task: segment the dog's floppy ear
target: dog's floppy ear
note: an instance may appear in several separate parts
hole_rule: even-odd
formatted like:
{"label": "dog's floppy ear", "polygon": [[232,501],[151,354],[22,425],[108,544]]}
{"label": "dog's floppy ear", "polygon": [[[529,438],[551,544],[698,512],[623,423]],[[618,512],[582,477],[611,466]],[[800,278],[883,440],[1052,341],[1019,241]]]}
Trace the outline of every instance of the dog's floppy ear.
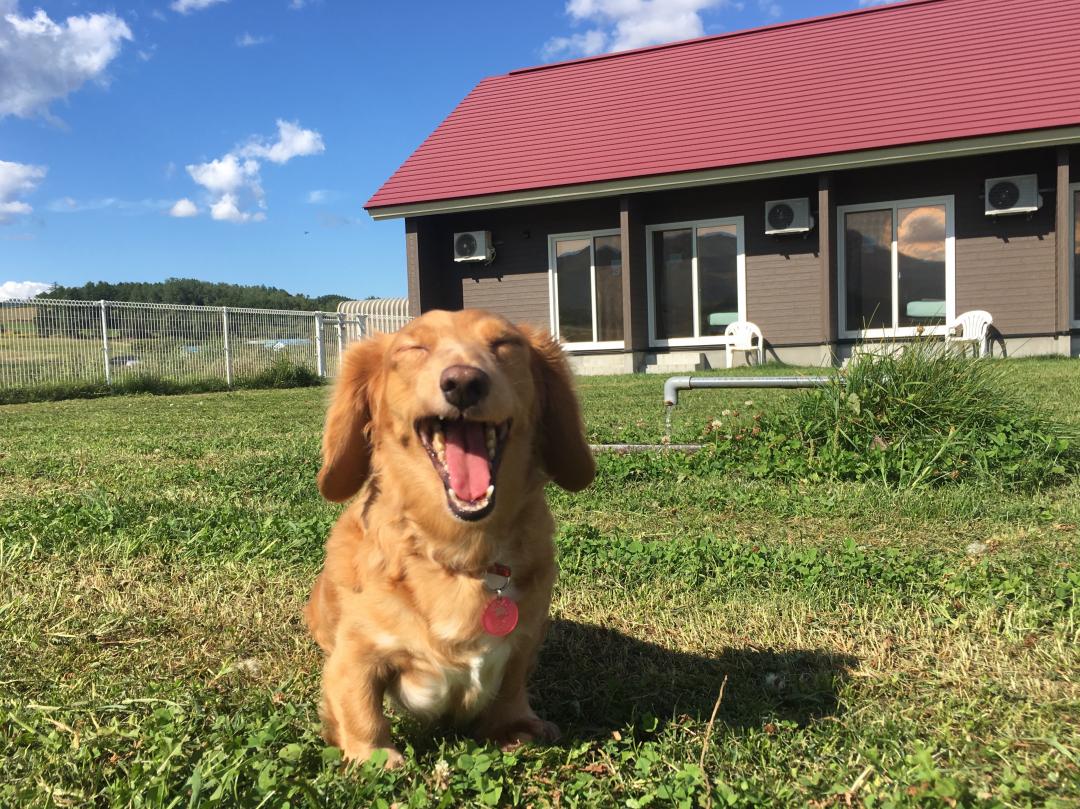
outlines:
{"label": "dog's floppy ear", "polygon": [[386,338],[382,335],[375,335],[356,344],[345,353],[340,373],[333,392],[327,414],[323,438],[323,464],[318,476],[318,488],[325,499],[336,502],[345,501],[359,490],[370,471],[372,447],[371,436],[372,424],[382,385]]}
{"label": "dog's floppy ear", "polygon": [[547,333],[523,326],[521,330],[529,344],[539,409],[537,442],[539,451],[544,467],[556,484],[569,491],[580,491],[591,483],[595,475],[595,461],[586,439],[580,408],[574,389],[573,378],[562,350],[556,341]]}

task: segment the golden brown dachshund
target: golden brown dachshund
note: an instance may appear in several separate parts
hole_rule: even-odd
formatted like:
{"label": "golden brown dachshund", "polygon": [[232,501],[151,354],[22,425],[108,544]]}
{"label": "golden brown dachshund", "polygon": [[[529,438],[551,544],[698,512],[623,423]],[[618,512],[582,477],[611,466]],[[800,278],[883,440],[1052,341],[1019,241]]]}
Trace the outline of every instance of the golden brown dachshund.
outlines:
{"label": "golden brown dachshund", "polygon": [[590,484],[596,471],[565,356],[551,337],[479,310],[429,312],[392,335],[376,335],[348,349],[327,415],[319,487],[326,499],[342,502],[358,494],[334,526],[326,546],[326,560],[304,611],[309,629],[326,654],[321,712],[327,741],[342,748],[346,760],[366,760],[377,748],[387,751],[389,767],[401,763],[383,708],[384,695],[418,717],[467,723],[478,736],[504,745],[557,739],[558,728],[535,715],[525,685],[545,632],[556,569],[553,541],[554,524],[543,494],[549,480],[572,492]]}

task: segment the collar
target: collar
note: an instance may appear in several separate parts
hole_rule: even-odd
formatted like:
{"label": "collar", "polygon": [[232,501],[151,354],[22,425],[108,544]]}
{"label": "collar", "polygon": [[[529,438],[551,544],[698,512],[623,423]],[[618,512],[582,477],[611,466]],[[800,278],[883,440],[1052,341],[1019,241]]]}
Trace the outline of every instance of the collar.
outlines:
{"label": "collar", "polygon": [[510,583],[512,572],[509,566],[498,563],[492,563],[486,570],[483,577],[485,585],[488,589],[500,594]]}

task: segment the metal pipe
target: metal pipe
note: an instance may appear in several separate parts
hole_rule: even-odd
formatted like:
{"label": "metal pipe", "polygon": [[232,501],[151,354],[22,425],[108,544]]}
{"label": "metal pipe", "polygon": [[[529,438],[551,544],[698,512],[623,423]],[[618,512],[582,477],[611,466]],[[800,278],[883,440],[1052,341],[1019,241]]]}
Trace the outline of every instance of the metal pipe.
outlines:
{"label": "metal pipe", "polygon": [[656,452],[681,452],[687,454],[693,454],[701,450],[704,445],[700,444],[591,444],[590,449],[594,454],[609,453],[620,455]]}
{"label": "metal pipe", "polygon": [[821,387],[829,384],[835,380],[834,376],[721,377],[704,377],[679,376],[668,378],[664,385],[664,404],[669,408],[678,405],[679,390],[710,389],[773,388],[784,388],[788,389]]}

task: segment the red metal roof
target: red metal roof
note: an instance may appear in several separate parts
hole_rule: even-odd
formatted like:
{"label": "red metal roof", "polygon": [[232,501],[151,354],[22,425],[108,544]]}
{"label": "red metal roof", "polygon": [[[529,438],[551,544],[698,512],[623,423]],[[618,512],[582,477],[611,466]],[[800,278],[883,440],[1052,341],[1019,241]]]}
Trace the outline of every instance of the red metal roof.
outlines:
{"label": "red metal roof", "polygon": [[1080,1],[1066,0],[911,0],[901,3],[660,46],[520,70],[483,80],[366,203],[374,208],[673,173],[1080,124],[1080,72],[1077,68],[1077,44],[1080,40]]}

